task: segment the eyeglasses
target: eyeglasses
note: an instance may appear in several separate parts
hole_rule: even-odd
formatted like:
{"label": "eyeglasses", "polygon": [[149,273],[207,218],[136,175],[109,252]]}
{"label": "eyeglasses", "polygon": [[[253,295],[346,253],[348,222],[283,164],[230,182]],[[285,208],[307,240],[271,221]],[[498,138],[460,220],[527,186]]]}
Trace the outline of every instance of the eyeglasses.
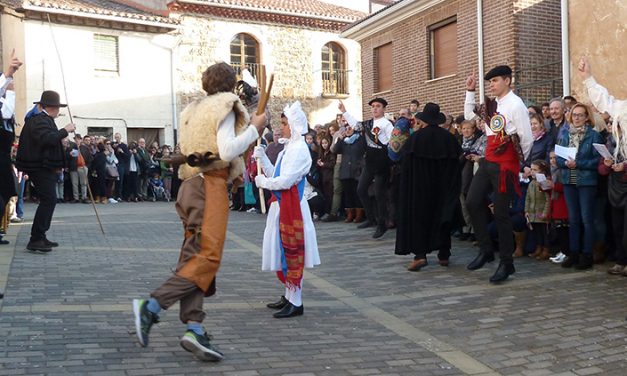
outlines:
{"label": "eyeglasses", "polygon": [[572,113],[572,117],[575,118],[581,118],[586,117],[589,115],[586,113]]}

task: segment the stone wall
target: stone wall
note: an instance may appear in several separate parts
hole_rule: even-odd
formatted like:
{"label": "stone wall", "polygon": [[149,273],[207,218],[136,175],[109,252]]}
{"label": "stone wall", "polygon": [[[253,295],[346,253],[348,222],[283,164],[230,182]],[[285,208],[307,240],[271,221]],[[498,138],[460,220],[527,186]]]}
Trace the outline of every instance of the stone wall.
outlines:
{"label": "stone wall", "polygon": [[571,91],[574,96],[581,100],[587,100],[587,94],[584,94],[583,86],[577,72],[577,66],[581,56],[586,54],[591,64],[593,74],[597,81],[606,87],[613,96],[623,99],[627,98],[627,56],[624,52],[627,39],[627,3],[623,0],[569,0],[569,44]]}
{"label": "stone wall", "polygon": [[279,125],[279,116],[284,106],[289,102],[299,100],[307,113],[311,124],[323,124],[333,120],[337,111],[338,98],[322,98],[321,49],[324,44],[332,41],[341,45],[346,52],[347,68],[351,70],[349,88],[350,95],[343,99],[348,109],[357,112],[361,105],[361,86],[359,44],[354,41],[340,38],[336,33],[278,25],[245,23],[234,20],[213,19],[208,17],[181,15],[181,39],[176,51],[177,89],[180,111],[191,101],[203,96],[200,80],[202,72],[210,65],[219,61],[230,62],[230,42],[234,36],[240,33],[246,33],[254,37],[260,45],[261,63],[267,66],[268,75],[274,71],[275,77],[271,100],[269,104],[275,126]]}

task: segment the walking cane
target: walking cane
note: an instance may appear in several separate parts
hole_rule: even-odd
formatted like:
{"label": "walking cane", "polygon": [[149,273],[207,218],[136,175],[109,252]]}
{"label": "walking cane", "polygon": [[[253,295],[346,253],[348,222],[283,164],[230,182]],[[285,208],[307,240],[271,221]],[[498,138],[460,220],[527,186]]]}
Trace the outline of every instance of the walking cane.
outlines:
{"label": "walking cane", "polygon": [[[271,74],[268,86],[266,88],[266,75],[265,66],[261,66],[259,73],[258,85],[261,91],[256,113],[258,116],[264,113],[270,94],[273,85],[274,75],[275,74]],[[262,188],[259,188],[259,194],[261,210],[263,214],[266,214],[266,205],[264,192]],[[257,171],[258,175],[262,175],[262,171],[260,158],[257,158]],[[261,146],[261,136],[257,141],[257,146]]]}
{"label": "walking cane", "polygon": [[[73,123],[73,119],[70,108],[69,103],[67,92],[66,84],[62,62],[60,54],[57,45],[53,30],[52,25],[49,14],[47,14],[47,17],[50,29],[52,39],[56,52],[60,67],[63,85],[67,105],[67,109],[71,124]],[[91,202],[93,208],[100,228],[103,235],[105,234],[105,232],[96,207],[93,197],[89,182],[89,177],[87,177],[87,188],[88,192]],[[80,148],[79,151],[80,154]]]}

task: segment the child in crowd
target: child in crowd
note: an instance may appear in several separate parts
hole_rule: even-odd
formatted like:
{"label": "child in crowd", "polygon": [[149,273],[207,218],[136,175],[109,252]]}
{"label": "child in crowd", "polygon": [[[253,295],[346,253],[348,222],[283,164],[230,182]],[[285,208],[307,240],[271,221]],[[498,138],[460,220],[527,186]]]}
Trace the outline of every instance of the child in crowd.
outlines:
{"label": "child in crowd", "polygon": [[568,211],[564,195],[564,190],[557,164],[557,158],[555,152],[551,150],[550,155],[550,163],[553,186],[551,194],[551,227],[555,234],[557,251],[555,256],[550,258],[551,261],[558,264],[562,263],[569,253],[569,238]]}
{"label": "child in crowd", "polygon": [[149,180],[149,187],[153,197],[152,198],[153,202],[159,200],[164,199],[168,201],[170,200],[166,195],[163,182],[160,177],[159,173],[153,173],[151,178]]}
{"label": "child in crowd", "polygon": [[550,184],[547,180],[551,179],[550,170],[545,160],[536,160],[531,163],[531,180],[528,187],[525,202],[525,215],[529,229],[529,234],[534,237],[536,246],[536,251],[529,256],[541,260],[548,260],[550,256],[549,252],[548,235],[548,227],[550,216],[550,206],[551,202],[550,189]]}
{"label": "child in crowd", "polygon": [[463,120],[461,123],[462,145],[462,162],[461,192],[460,197],[462,213],[466,224],[463,228],[462,234],[459,239],[462,240],[475,240],[471,223],[471,219],[465,203],[467,194],[473,177],[474,161],[477,156],[477,151],[475,148],[481,135],[476,129],[475,122],[468,120]]}

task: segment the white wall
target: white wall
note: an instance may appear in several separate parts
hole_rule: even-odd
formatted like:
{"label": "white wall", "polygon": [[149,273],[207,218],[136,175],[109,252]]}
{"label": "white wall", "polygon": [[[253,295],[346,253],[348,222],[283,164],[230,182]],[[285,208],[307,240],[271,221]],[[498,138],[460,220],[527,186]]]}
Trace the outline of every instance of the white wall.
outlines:
{"label": "white wall", "polygon": [[[151,43],[154,34],[53,24],[52,31],[46,22],[25,21],[26,74],[27,78],[26,100],[30,103],[38,99],[43,90],[54,90],[60,93],[62,100],[67,96],[78,132],[84,134],[89,126],[98,127],[110,126],[126,138],[125,123],[129,127],[156,128],[165,128],[165,143],[173,144],[170,71],[170,51]],[[104,74],[94,71],[93,35],[96,33],[117,36],[119,48],[119,74]],[[59,62],[52,38],[53,33],[58,46],[65,75],[67,93],[64,93],[63,84]],[[68,117],[63,117],[57,120],[59,127],[69,122]],[[78,118],[115,118],[124,120],[87,120]]]}

